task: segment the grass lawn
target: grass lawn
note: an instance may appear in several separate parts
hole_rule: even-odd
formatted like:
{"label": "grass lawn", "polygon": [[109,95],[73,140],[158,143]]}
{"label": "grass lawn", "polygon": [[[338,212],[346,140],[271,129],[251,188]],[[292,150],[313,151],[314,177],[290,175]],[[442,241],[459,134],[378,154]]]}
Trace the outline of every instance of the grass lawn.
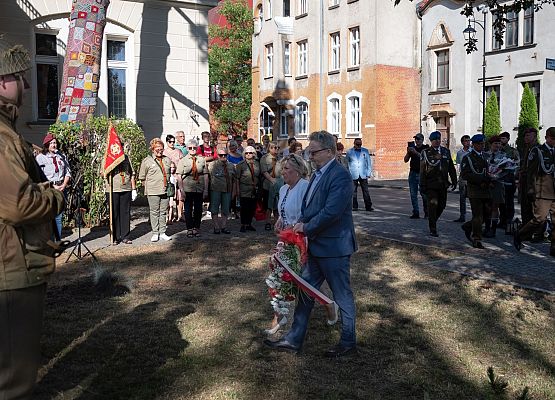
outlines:
{"label": "grass lawn", "polygon": [[[133,281],[133,292],[123,296],[105,296],[93,287],[93,268],[89,259],[60,265],[48,289],[43,342],[44,367],[40,370],[36,399],[456,399],[515,399],[526,385],[531,399],[555,399],[555,297],[467,278],[425,266],[427,262],[457,256],[435,248],[420,248],[359,235],[360,250],[352,259],[352,285],[356,296],[359,351],[356,356],[334,360],[325,359],[321,353],[339,340],[339,326],[328,327],[322,306],[315,307],[301,356],[273,352],[262,346],[263,334],[272,317],[265,284],[268,254],[276,241],[271,234],[258,234],[231,238],[223,235],[166,244],[112,247],[96,252],[103,266],[120,272]],[[486,371],[489,366],[509,384],[506,393],[496,397],[488,383]]]}

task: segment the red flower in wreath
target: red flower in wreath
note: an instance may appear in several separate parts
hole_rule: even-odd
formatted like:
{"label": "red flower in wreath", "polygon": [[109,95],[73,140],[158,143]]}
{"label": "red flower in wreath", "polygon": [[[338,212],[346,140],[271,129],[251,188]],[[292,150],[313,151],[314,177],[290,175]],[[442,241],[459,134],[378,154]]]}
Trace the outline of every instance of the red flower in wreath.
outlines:
{"label": "red flower in wreath", "polygon": [[282,273],[281,279],[285,282],[291,282],[293,281],[293,277],[292,276],[289,272],[286,271]]}

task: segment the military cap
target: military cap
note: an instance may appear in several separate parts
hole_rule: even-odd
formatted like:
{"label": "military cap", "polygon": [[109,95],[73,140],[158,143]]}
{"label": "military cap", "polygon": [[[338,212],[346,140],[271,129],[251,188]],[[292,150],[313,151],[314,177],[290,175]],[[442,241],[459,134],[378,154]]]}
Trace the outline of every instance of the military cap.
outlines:
{"label": "military cap", "polygon": [[471,141],[474,143],[479,143],[484,142],[485,138],[486,137],[482,134],[476,134],[472,136]]}
{"label": "military cap", "polygon": [[510,139],[510,133],[506,131],[499,134],[500,137],[504,137],[508,139]]}
{"label": "military cap", "polygon": [[491,137],[490,137],[488,141],[489,141],[490,144],[498,142],[501,142],[501,136],[499,135],[495,135]]}
{"label": "military cap", "polygon": [[441,132],[437,131],[432,131],[429,136],[429,140],[437,140],[441,138]]}
{"label": "military cap", "polygon": [[422,133],[418,133],[416,134],[415,134],[413,138],[416,139],[424,140],[422,139],[424,139],[424,135]]}
{"label": "military cap", "polygon": [[14,74],[28,70],[30,67],[30,57],[28,51],[21,45],[13,45],[7,42],[1,34],[0,37],[0,76]]}
{"label": "military cap", "polygon": [[555,138],[555,127],[551,127],[546,130],[546,136],[551,136],[549,137]]}

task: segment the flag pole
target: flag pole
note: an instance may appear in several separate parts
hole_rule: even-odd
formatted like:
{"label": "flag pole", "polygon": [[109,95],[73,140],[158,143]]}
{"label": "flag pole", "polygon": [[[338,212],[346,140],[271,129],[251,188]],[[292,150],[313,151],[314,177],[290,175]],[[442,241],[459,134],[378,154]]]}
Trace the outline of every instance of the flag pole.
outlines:
{"label": "flag pole", "polygon": [[113,243],[113,210],[112,206],[113,196],[113,175],[110,171],[108,175],[109,185],[109,231],[110,243]]}

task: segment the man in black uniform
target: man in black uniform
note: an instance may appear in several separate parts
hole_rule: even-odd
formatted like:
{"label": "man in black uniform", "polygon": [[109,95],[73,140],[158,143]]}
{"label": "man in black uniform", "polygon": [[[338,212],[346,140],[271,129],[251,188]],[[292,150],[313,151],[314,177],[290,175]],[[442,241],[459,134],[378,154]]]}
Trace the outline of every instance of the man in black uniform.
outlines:
{"label": "man in black uniform", "polygon": [[430,236],[438,237],[437,228],[437,221],[441,215],[446,206],[447,198],[447,191],[449,187],[456,188],[457,182],[456,170],[450,152],[447,148],[440,146],[441,134],[439,131],[435,131],[430,134],[431,147],[421,151],[420,174],[420,182],[421,190],[425,195],[428,205]]}
{"label": "man in black uniform", "polygon": [[488,175],[488,166],[487,157],[483,151],[485,136],[481,134],[476,134],[471,138],[472,144],[472,151],[462,159],[461,168],[461,179],[467,180],[467,194],[470,202],[472,213],[472,219],[463,224],[462,228],[467,238],[472,241],[473,247],[483,249],[482,241],[482,226],[484,219],[484,215],[489,215],[491,202],[490,185],[491,180]]}
{"label": "man in black uniform", "polygon": [[526,194],[528,185],[527,178],[527,172],[529,163],[528,158],[530,151],[538,144],[537,139],[538,133],[535,128],[529,128],[525,130],[524,137],[524,149],[520,155],[520,159],[521,161],[518,174],[519,179],[518,186],[518,194],[521,206],[521,217],[523,225],[530,221],[533,216],[532,203]]}
{"label": "man in black uniform", "polygon": [[[528,157],[527,174],[527,190],[525,194],[528,200],[533,202],[533,218],[518,230],[514,236],[514,244],[517,250],[520,250],[522,246],[522,241],[531,239],[533,234],[543,227],[549,212],[555,216],[555,184],[554,180],[555,164],[555,127],[551,127],[546,131],[545,142],[542,146],[536,146],[530,150]],[[555,257],[555,230],[552,230],[551,239],[550,255]]]}

